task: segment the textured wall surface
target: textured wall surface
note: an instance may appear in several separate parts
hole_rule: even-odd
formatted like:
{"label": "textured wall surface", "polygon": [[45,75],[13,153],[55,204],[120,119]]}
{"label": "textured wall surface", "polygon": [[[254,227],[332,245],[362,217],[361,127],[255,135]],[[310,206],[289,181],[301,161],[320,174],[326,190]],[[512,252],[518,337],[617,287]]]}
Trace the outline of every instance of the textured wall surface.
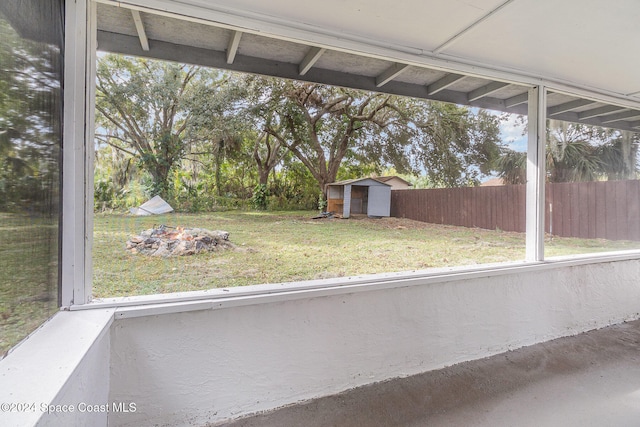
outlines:
{"label": "textured wall surface", "polygon": [[113,320],[114,309],[98,309],[75,312],[62,311],[57,314],[26,340],[19,345],[4,359],[0,361],[0,426],[102,426],[108,423],[108,410],[92,410],[97,405],[107,405],[109,396],[110,344],[110,326]]}
{"label": "textured wall surface", "polygon": [[361,385],[423,372],[639,317],[640,305],[640,264],[637,260],[547,268],[532,272],[473,278],[463,280],[253,305],[222,309],[149,316],[119,320],[112,325],[110,401],[136,401],[137,411],[132,414],[110,414],[110,425],[136,425],[155,422],[169,425],[204,424],[338,392]]}
{"label": "textured wall surface", "polygon": [[[71,426],[75,425],[94,426],[102,426],[108,423],[109,412],[113,410],[113,405],[108,401],[109,391],[109,379],[110,343],[109,334],[105,333],[93,345],[55,398],[51,403],[52,412],[44,414],[37,426]],[[58,408],[64,408],[65,404],[69,407],[73,406],[73,412],[58,410]]]}

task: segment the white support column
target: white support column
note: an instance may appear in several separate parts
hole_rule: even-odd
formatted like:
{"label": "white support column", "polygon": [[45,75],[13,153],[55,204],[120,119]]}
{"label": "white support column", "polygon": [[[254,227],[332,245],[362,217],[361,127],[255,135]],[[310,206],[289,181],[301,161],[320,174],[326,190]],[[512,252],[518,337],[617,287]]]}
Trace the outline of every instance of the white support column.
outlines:
{"label": "white support column", "polygon": [[85,216],[84,220],[85,228],[85,237],[84,278],[83,284],[84,292],[82,299],[76,299],[75,304],[83,304],[90,301],[92,296],[93,263],[92,259],[93,237],[94,193],[95,123],[95,103],[97,55],[97,3],[89,0],[89,15],[87,33],[87,50],[86,82],[85,99],[87,100],[85,113],[86,117],[85,140]]}
{"label": "white support column", "polygon": [[[92,230],[90,221],[88,225],[85,221],[88,212],[87,199],[92,193],[87,191],[93,181],[87,166],[87,160],[91,155],[86,148],[85,140],[92,134],[91,123],[88,119],[87,108],[89,101],[87,86],[90,81],[87,68],[89,56],[87,54],[96,37],[87,37],[92,31],[91,10],[95,10],[95,5],[87,0],[66,1],[65,24],[64,106],[63,155],[62,234],[62,252],[61,267],[62,289],[61,302],[63,306],[87,303],[89,296],[87,290],[92,285],[86,282],[86,277],[91,274],[86,271],[86,267],[90,260],[86,256],[90,250]],[[95,26],[95,11],[93,15]]]}
{"label": "white support column", "polygon": [[546,135],[546,91],[544,86],[539,86],[529,90],[528,113],[528,138],[527,161],[526,214],[526,261],[542,261],[544,257],[544,229],[545,207],[545,157]]}

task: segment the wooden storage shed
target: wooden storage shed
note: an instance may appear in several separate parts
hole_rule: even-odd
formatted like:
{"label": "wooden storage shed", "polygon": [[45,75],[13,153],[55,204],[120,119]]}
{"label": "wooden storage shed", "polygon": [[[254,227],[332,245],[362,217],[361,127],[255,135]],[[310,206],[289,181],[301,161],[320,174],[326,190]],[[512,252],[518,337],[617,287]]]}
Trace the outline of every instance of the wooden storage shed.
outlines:
{"label": "wooden storage shed", "polygon": [[390,217],[391,185],[373,178],[362,178],[336,182],[327,185],[328,211],[341,214],[345,218],[349,218],[351,214],[365,214],[371,217]]}

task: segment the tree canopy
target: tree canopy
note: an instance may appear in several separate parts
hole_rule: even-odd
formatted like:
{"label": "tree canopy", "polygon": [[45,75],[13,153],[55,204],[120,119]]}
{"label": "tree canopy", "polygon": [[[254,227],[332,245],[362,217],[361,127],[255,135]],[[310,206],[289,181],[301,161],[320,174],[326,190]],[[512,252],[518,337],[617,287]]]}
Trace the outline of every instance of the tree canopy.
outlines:
{"label": "tree canopy", "polygon": [[[380,175],[389,170],[434,187],[476,186],[483,178],[498,173],[507,183],[525,183],[526,156],[511,150],[501,138],[501,127],[505,116],[476,108],[304,82],[210,70],[186,65],[105,54],[98,63],[97,136],[99,160],[110,167],[99,169],[101,176],[109,169],[111,185],[126,187],[133,176],[151,193],[160,194],[193,209],[218,203],[240,206],[253,196],[254,206],[263,209],[267,206],[309,208],[325,195],[326,185],[337,180]],[[636,174],[637,137],[597,128],[553,122],[548,131],[548,170],[551,181],[630,177]]]}
{"label": "tree canopy", "polygon": [[0,90],[0,209],[14,210],[26,207],[39,209],[44,212],[50,211],[53,205],[57,205],[59,162],[61,139],[61,69],[58,46],[34,42],[20,38],[6,20],[0,16]]}
{"label": "tree canopy", "polygon": [[[500,117],[481,111],[475,112],[466,107],[308,83],[249,77],[249,86],[260,94],[253,99],[261,100],[252,108],[262,118],[260,125],[265,133],[262,137],[269,153],[276,153],[285,148],[304,164],[315,179],[320,190],[324,192],[327,184],[335,181],[345,161],[369,166],[375,173],[391,166],[401,172],[426,173],[432,181],[444,186],[457,186],[477,183],[478,177],[489,172],[494,161],[500,152],[499,124]],[[270,142],[269,135],[276,141]]]}
{"label": "tree canopy", "polygon": [[[546,162],[547,181],[552,182],[567,182],[624,179],[637,179],[639,170],[638,159],[638,135],[599,127],[554,120],[549,120],[547,125]],[[500,176],[507,184],[524,184],[526,180],[526,154],[505,149],[496,163],[496,168]]]}
{"label": "tree canopy", "polygon": [[216,142],[208,147],[212,152],[221,153],[233,138],[221,116],[228,110],[220,104],[226,102],[225,91],[221,89],[222,77],[219,72],[188,65],[112,55],[106,55],[98,60],[96,90],[96,137],[98,142],[107,144],[136,158],[141,168],[153,178],[153,193],[168,197],[170,173],[189,155],[200,142]]}

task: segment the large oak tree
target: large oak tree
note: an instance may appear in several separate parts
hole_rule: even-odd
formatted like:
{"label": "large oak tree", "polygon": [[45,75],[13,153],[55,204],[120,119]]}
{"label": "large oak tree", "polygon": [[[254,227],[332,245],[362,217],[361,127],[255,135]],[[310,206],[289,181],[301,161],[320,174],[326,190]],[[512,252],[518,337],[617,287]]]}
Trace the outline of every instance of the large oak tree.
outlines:
{"label": "large oak tree", "polygon": [[[305,165],[315,179],[321,192],[326,195],[326,185],[335,181],[343,160],[350,150],[356,150],[368,134],[375,133],[376,129],[383,129],[403,119],[397,108],[391,101],[392,96],[346,89],[317,84],[289,81],[275,81],[271,79],[272,88],[264,98],[260,109],[268,114],[262,124],[264,132],[275,139],[276,143],[270,151],[274,152],[278,147],[284,147]],[[270,141],[265,135],[265,143]]]}
{"label": "large oak tree", "polygon": [[334,182],[345,159],[380,170],[392,166],[399,172],[427,173],[432,182],[448,187],[475,184],[480,175],[489,173],[500,151],[500,116],[459,106],[376,93],[333,87],[317,84],[260,78],[260,92],[251,108],[262,115],[261,126],[275,141],[262,137],[269,154],[283,147],[295,155],[310,171],[324,195],[326,184]]}
{"label": "large oak tree", "polygon": [[96,139],[136,158],[141,168],[150,174],[153,180],[153,193],[168,197],[170,172],[196,148],[222,156],[233,137],[224,127],[225,120],[221,116],[226,110],[226,92],[221,89],[223,80],[219,72],[189,65],[112,55],[99,58],[97,69],[96,96]]}

